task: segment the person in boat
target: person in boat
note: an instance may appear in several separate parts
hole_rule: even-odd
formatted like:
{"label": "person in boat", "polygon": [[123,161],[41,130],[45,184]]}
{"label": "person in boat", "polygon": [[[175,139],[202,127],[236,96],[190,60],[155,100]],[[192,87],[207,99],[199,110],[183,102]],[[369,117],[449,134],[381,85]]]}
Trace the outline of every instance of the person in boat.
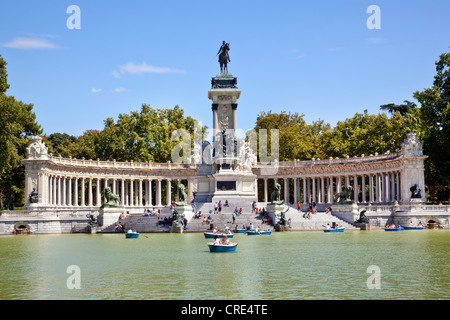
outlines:
{"label": "person in boat", "polygon": [[220,243],[219,237],[217,234],[214,238],[213,243],[215,245],[219,245]]}
{"label": "person in boat", "polygon": [[224,237],[221,242],[222,245],[229,245],[229,240],[227,236],[225,234]]}
{"label": "person in boat", "polygon": [[330,225],[328,223],[326,226],[327,231],[328,230],[330,229]]}
{"label": "person in boat", "polygon": [[253,225],[254,224],[250,223],[249,228],[251,230],[253,230]]}
{"label": "person in boat", "polygon": [[422,225],[421,221],[419,221],[417,226],[420,227],[422,227]]}

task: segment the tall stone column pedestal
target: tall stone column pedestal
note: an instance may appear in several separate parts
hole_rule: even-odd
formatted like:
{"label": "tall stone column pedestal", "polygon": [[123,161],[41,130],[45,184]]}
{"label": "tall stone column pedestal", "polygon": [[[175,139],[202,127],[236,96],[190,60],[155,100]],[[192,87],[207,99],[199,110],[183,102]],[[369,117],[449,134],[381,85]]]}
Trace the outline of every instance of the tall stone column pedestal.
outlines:
{"label": "tall stone column pedestal", "polygon": [[333,204],[332,207],[332,214],[337,217],[351,224],[352,224],[356,223],[354,222],[359,219],[359,215],[358,208],[357,204],[353,203],[354,204]]}
{"label": "tall stone column pedestal", "polygon": [[120,214],[124,212],[124,208],[109,208],[105,207],[107,208],[100,208],[99,210],[99,214],[97,218],[98,225],[100,228],[100,230],[104,229],[109,226],[113,224],[119,220]]}
{"label": "tall stone column pedestal", "polygon": [[268,216],[272,219],[273,224],[276,225],[281,216],[281,212],[286,209],[284,204],[276,204],[268,203],[266,207]]}

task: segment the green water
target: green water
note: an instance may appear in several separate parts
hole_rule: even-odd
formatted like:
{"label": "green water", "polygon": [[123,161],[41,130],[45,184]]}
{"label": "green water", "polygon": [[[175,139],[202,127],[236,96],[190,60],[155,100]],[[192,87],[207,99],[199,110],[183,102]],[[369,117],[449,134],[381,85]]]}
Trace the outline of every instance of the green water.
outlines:
{"label": "green water", "polygon": [[[210,253],[203,234],[141,234],[140,239],[125,239],[123,234],[20,235],[0,237],[0,299],[157,299],[182,299],[195,300],[218,299],[288,299],[292,300],[317,299],[450,299],[449,260],[449,250],[450,230],[434,230],[391,232],[380,230],[365,231],[347,231],[343,233],[304,232],[274,233],[269,236],[249,236],[237,233],[232,240],[239,243],[236,252],[226,253]],[[66,282],[73,273],[67,273],[67,268],[71,265],[79,266],[81,289],[69,289]],[[366,271],[372,264],[380,269],[380,289],[368,289],[367,280],[372,274]]]}

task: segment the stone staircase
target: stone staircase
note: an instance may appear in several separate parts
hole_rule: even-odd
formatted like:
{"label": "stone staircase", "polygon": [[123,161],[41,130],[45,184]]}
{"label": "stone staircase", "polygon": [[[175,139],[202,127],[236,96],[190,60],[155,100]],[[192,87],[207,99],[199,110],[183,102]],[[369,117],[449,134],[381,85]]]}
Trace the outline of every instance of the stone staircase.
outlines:
{"label": "stone staircase", "polygon": [[[202,219],[191,218],[188,222],[187,227],[183,232],[206,232],[216,227],[222,230],[227,226],[232,230],[237,224],[239,228],[253,224],[253,226],[274,231],[273,225],[263,223],[261,215],[253,213],[251,203],[230,203],[229,207],[222,207],[221,213],[214,214],[214,203],[201,203],[197,204],[197,211],[202,211]],[[307,219],[303,218],[303,213],[298,213],[296,208],[290,206],[285,215],[287,220],[291,218],[291,231],[318,230],[323,230],[327,224],[333,225],[334,223],[341,227],[348,229],[359,229],[354,226],[330,214],[319,212],[315,214],[311,214],[311,219]],[[159,224],[157,216],[144,216],[141,214],[130,214],[128,218],[121,220],[126,230],[133,228],[138,232],[142,233],[165,232],[170,232],[168,224]],[[243,213],[236,218],[233,224],[232,213],[237,208],[242,208]],[[170,217],[171,213],[169,208],[162,208],[160,217]],[[107,233],[116,232],[112,224],[100,232]],[[210,215],[212,219],[211,224],[203,224],[203,217],[207,217]],[[266,203],[257,203],[258,208],[266,207]]]}
{"label": "stone staircase", "polygon": [[289,207],[289,211],[285,215],[287,220],[291,219],[291,231],[310,230],[323,230],[328,223],[331,227],[334,223],[341,227],[345,227],[345,229],[356,230],[360,229],[353,225],[330,214],[323,212],[318,212],[315,214],[311,214],[311,219],[303,218],[304,212],[299,213],[296,207]]}

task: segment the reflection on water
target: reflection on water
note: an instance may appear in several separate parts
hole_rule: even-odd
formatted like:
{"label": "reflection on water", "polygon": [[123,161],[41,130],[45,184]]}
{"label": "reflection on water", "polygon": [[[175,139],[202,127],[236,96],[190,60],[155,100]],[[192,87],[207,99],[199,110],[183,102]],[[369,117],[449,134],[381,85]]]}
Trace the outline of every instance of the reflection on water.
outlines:
{"label": "reflection on water", "polygon": [[[203,234],[144,234],[138,239],[125,239],[123,234],[93,234],[0,236],[0,299],[192,299],[196,300],[219,299],[378,299],[450,299],[450,285],[447,275],[450,270],[448,245],[450,238],[450,230],[434,230],[391,232],[380,230],[366,231],[347,231],[343,233],[304,232],[274,233],[269,236],[249,236],[237,233],[232,240],[239,243],[236,252],[224,253],[210,253],[207,244],[210,240],[204,239]],[[81,289],[67,289],[66,281],[71,275],[66,272],[69,265],[78,265],[81,271]],[[381,273],[381,289],[369,289],[366,282],[370,275],[366,269],[372,265],[379,266]]]}

